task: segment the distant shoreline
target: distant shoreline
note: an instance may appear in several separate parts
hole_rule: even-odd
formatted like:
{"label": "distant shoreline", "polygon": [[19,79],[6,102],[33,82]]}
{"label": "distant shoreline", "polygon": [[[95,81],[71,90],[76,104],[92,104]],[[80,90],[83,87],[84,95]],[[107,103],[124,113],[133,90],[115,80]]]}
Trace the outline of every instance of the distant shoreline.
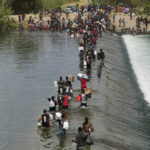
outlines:
{"label": "distant shoreline", "polygon": [[[141,22],[141,32],[138,33],[137,31],[136,24],[136,19],[137,17],[141,17],[142,16],[143,18],[147,16],[141,15],[133,15],[131,20],[130,18],[130,15],[128,14],[119,13],[115,13],[115,22],[113,20],[113,15],[114,13],[112,13],[108,15],[110,20],[111,20],[110,27],[110,31],[114,32],[120,35],[123,34],[130,34],[134,35],[139,34],[150,34],[150,24],[148,24],[147,30],[147,32],[145,28],[145,32],[144,29],[145,27],[146,29],[145,25]],[[123,26],[119,27],[119,21],[120,17],[122,20],[124,17],[125,21],[125,26],[121,25]],[[148,17],[148,21],[150,21],[150,17]],[[115,26],[115,29],[112,28]],[[135,28],[134,29],[134,30],[131,29]]]}
{"label": "distant shoreline", "polygon": [[[110,20],[110,28],[109,26],[108,30],[115,33],[119,35],[126,34],[130,34],[134,35],[139,34],[150,34],[150,24],[148,24],[148,26],[147,31],[143,32],[143,28],[146,26],[142,23],[141,24],[141,28],[142,32],[138,33],[136,30],[136,18],[139,16],[134,15],[131,21],[130,18],[129,14],[117,13],[116,12],[115,18],[115,22],[113,22],[113,14],[115,13],[110,13],[112,14],[108,14],[108,16]],[[23,22],[22,23],[24,27],[25,31],[27,28],[27,20],[32,16],[36,21],[39,17],[39,14],[36,14],[36,18],[34,18],[34,14],[27,14],[25,18],[25,21]],[[125,20],[125,27],[121,26],[120,28],[119,25],[119,19],[122,18],[120,19],[124,18]],[[72,20],[78,15],[76,11],[76,13],[74,12],[69,14],[69,18]],[[11,15],[10,18],[13,18],[18,24],[19,27],[18,16],[19,15]],[[43,19],[45,22],[50,19],[50,15],[45,16],[47,17],[43,17]],[[82,18],[84,19],[89,14],[87,11]],[[64,16],[65,19],[66,17],[65,13],[64,13],[61,14],[61,20]],[[135,30],[134,32],[130,29],[134,28]],[[115,29],[112,27],[115,26]],[[150,18],[149,16],[148,21]]]}

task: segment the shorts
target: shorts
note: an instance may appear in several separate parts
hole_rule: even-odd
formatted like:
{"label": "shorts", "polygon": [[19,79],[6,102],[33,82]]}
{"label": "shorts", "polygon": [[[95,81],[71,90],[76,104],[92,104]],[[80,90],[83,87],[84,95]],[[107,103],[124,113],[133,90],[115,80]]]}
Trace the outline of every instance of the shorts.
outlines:
{"label": "shorts", "polygon": [[56,107],[51,107],[50,106],[49,111],[56,111]]}
{"label": "shorts", "polygon": [[100,59],[100,63],[104,63],[104,59]]}

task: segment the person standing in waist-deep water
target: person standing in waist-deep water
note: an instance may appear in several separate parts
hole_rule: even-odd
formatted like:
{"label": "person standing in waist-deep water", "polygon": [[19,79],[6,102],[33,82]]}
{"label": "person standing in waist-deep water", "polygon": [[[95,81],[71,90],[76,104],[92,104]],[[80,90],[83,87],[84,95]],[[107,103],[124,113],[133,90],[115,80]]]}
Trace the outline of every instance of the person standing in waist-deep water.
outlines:
{"label": "person standing in waist-deep water", "polygon": [[68,80],[68,77],[66,77],[65,86],[69,86],[72,90],[72,85],[71,81]]}
{"label": "person standing in waist-deep water", "polygon": [[44,108],[43,113],[40,118],[39,121],[42,121],[42,127],[50,128],[48,127],[50,127],[50,117],[46,110]]}
{"label": "person standing in waist-deep water", "polygon": [[90,135],[91,135],[91,133],[94,129],[91,122],[89,122],[89,118],[87,117],[85,117],[85,120],[83,124],[83,130],[86,134],[87,132],[87,137],[86,144],[89,145],[93,145],[93,141]]}
{"label": "person standing in waist-deep water", "polygon": [[83,130],[87,133],[89,133],[94,130],[94,129],[91,122],[90,122],[88,117],[85,117],[85,120],[83,124]]}
{"label": "person standing in waist-deep water", "polygon": [[62,114],[62,117],[60,122],[59,123],[59,131],[58,136],[62,136],[66,135],[66,132],[69,128],[69,120],[67,115],[66,114]]}
{"label": "person standing in waist-deep water", "polygon": [[64,109],[68,109],[69,104],[68,99],[68,95],[64,92],[63,98],[62,101],[62,108]]}
{"label": "person standing in waist-deep water", "polygon": [[86,135],[83,131],[83,129],[84,128],[80,127],[78,129],[78,134],[76,136],[76,140],[74,141],[75,140],[71,141],[77,143],[77,145],[76,150],[84,150],[86,144],[87,134]]}
{"label": "person standing in waist-deep water", "polygon": [[81,103],[80,107],[83,108],[87,107],[87,98],[83,91],[82,90],[81,97]]}
{"label": "person standing in waist-deep water", "polygon": [[49,111],[52,112],[54,119],[55,121],[55,116],[57,103],[54,96],[50,97],[52,98],[48,98],[49,104]]}

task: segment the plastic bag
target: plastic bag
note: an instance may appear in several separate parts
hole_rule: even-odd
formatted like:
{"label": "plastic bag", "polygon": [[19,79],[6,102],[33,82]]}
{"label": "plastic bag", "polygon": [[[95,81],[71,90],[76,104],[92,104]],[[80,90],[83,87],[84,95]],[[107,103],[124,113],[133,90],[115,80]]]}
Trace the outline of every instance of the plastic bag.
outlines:
{"label": "plastic bag", "polygon": [[84,47],[82,46],[81,45],[78,49],[79,51],[84,50]]}
{"label": "plastic bag", "polygon": [[82,73],[78,73],[77,76],[78,77],[80,78],[84,75]]}
{"label": "plastic bag", "polygon": [[58,87],[57,81],[53,81],[54,85],[54,87]]}
{"label": "plastic bag", "polygon": [[97,55],[97,51],[95,49],[94,53],[95,57]]}
{"label": "plastic bag", "polygon": [[56,112],[56,120],[61,120],[62,114],[60,112]]}
{"label": "plastic bag", "polygon": [[76,99],[76,102],[80,102],[81,100],[81,95],[78,95]]}
{"label": "plastic bag", "polygon": [[67,121],[66,120],[63,124],[63,129],[69,130],[67,129],[69,129],[69,122]]}
{"label": "plastic bag", "polygon": [[73,33],[71,36],[72,37],[74,37]]}
{"label": "plastic bag", "polygon": [[85,74],[83,74],[82,77],[84,79],[88,79],[88,76]]}
{"label": "plastic bag", "polygon": [[85,60],[84,62],[84,66],[87,66],[87,62]]}

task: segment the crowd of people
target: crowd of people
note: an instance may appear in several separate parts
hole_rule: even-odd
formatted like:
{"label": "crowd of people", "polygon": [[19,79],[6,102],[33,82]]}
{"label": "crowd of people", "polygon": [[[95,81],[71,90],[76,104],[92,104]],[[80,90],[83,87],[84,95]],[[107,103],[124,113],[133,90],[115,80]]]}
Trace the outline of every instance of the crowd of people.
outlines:
{"label": "crowd of people", "polygon": [[[97,6],[93,6],[93,7],[89,5],[88,7],[87,7],[83,5],[77,9],[76,10],[76,16],[74,19],[70,18],[69,12],[67,12],[61,13],[63,12],[59,10],[55,11],[56,10],[51,11],[45,10],[47,11],[41,12],[40,11],[39,16],[35,13],[28,18],[27,23],[27,27],[29,31],[38,31],[42,30],[47,31],[60,31],[60,32],[68,29],[70,25],[71,26],[76,26],[80,21],[81,23],[81,16],[83,16],[86,14],[84,13],[89,14],[89,12],[93,16],[98,12],[102,14],[106,13],[111,11],[110,7],[104,6],[99,9],[98,10]],[[26,16],[26,14],[22,14],[24,15],[18,15],[18,18],[19,26],[18,30],[23,30],[24,27],[23,26],[22,21],[24,21]],[[105,26],[107,29],[110,25],[110,21],[107,16],[106,20],[105,21]],[[86,16],[85,19],[85,21],[87,21],[89,16]]]}
{"label": "crowd of people", "polygon": [[[97,39],[102,36],[102,31],[103,31],[107,30],[107,26],[108,18],[106,14],[106,6],[105,9],[101,8],[101,11],[98,11],[93,13],[89,13],[87,17],[88,18],[83,19],[81,14],[79,13],[74,19],[74,21],[68,20],[67,26],[64,27],[67,29],[68,36],[71,38],[72,37],[77,39],[79,44],[79,54],[80,62],[84,67],[85,69],[90,70],[91,68],[92,61],[97,59],[99,62],[99,66],[101,70],[104,65],[105,54],[102,48],[100,51],[96,52],[96,47]],[[43,128],[49,128],[51,124],[52,120],[54,120],[58,122],[59,129],[58,136],[62,136],[66,135],[66,132],[69,128],[69,121],[68,108],[71,109],[70,102],[73,98],[73,88],[72,84],[74,81],[74,76],[72,75],[68,75],[64,81],[62,76],[60,76],[59,80],[55,81],[54,83],[57,88],[57,100],[53,95],[52,97],[47,99],[49,103],[49,110],[44,109],[42,114],[39,119],[38,126],[42,127]],[[83,126],[78,128],[78,135],[77,135],[75,140],[71,142],[76,143],[77,147],[77,150],[81,150],[86,144],[91,145],[93,144],[93,141],[91,137],[91,132],[94,131],[92,124],[87,116],[85,116],[85,120],[82,125]],[[91,89],[87,87],[87,83],[89,79],[88,75],[84,73],[79,73],[77,76],[78,81],[81,83],[80,92],[77,96],[76,101],[81,103],[80,104],[80,108],[88,108],[88,104],[87,106],[88,101],[91,97],[92,93]],[[53,22],[53,18],[51,21]]]}

